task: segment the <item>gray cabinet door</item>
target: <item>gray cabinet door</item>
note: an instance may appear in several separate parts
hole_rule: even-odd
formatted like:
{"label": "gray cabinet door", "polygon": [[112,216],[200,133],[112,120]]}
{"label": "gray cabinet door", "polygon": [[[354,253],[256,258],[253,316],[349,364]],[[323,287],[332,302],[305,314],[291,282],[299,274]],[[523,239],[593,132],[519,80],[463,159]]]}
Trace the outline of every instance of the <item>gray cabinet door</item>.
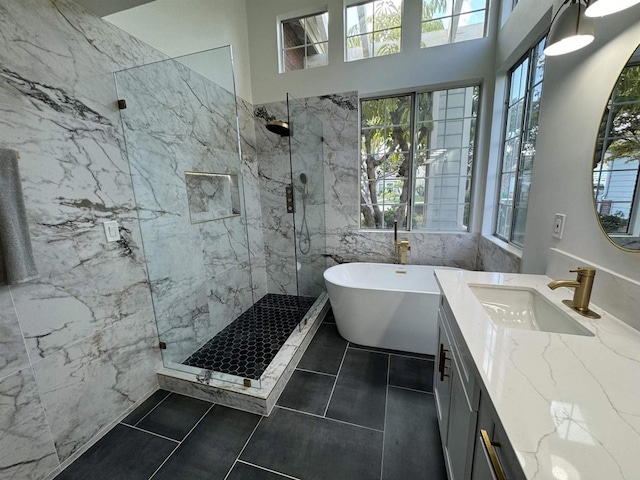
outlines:
{"label": "gray cabinet door", "polygon": [[453,361],[450,349],[450,342],[446,332],[442,323],[441,313],[439,311],[438,334],[438,351],[435,359],[434,378],[434,394],[435,400],[441,439],[443,446],[447,445],[447,434],[449,415],[451,388],[451,379],[449,370]]}
{"label": "gray cabinet door", "polygon": [[477,413],[470,408],[458,369],[453,360],[451,360],[451,389],[448,432],[446,449],[449,468],[450,480],[468,480],[471,468]]}

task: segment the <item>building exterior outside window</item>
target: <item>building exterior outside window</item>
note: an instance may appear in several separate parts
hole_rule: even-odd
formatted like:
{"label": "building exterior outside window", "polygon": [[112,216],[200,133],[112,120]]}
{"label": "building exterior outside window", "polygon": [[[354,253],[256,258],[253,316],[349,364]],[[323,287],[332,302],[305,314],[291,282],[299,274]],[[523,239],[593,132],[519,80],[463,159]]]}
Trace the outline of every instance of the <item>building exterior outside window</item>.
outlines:
{"label": "building exterior outside window", "polygon": [[543,83],[545,60],[544,52],[545,39],[543,39],[528,52],[509,72],[509,91],[506,106],[505,124],[503,137],[500,182],[496,228],[496,236],[520,247],[524,244],[525,227],[538,128],[538,122]]}
{"label": "building exterior outside window", "polygon": [[391,229],[395,220],[401,229],[428,231],[464,231],[468,230],[477,113],[480,91],[478,86],[466,87],[361,100],[361,229]]}
{"label": "building exterior outside window", "polygon": [[328,12],[317,14],[285,20],[280,23],[280,73],[328,65]]}

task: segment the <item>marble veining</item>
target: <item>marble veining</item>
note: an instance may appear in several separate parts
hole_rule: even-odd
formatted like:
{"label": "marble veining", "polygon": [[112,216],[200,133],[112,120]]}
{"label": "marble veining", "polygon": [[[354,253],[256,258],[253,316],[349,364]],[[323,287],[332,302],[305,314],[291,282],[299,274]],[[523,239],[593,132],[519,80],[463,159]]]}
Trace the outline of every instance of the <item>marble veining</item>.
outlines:
{"label": "marble veining", "polygon": [[[151,390],[156,380],[144,376],[156,369],[159,359],[155,329],[151,313],[151,297],[129,167],[122,132],[113,72],[167,57],[68,0],[3,0],[0,4],[0,135],[2,146],[21,152],[21,177],[34,254],[40,277],[38,281],[0,291],[0,405],[2,423],[0,477],[43,479],[93,435],[107,421],[113,419],[139,397],[138,389]],[[117,219],[123,239],[107,244],[101,222]]]}
{"label": "marble veining", "polygon": [[[640,470],[640,405],[637,401],[640,396],[640,333],[596,306],[592,308],[602,315],[602,319],[590,320],[570,310],[560,302],[571,295],[568,289],[550,290],[546,285],[552,279],[548,276],[469,272],[436,271],[436,277],[448,301],[481,380],[488,393],[528,479],[565,478],[569,480],[634,479]],[[471,283],[534,288],[595,335],[591,337],[509,329],[495,326],[467,286]]]}
{"label": "marble veining", "polygon": [[521,257],[509,251],[482,235],[478,235],[478,245],[477,270],[484,271],[511,273],[520,273]]}
{"label": "marble veining", "polygon": [[44,412],[42,408],[31,368],[27,367],[14,373],[0,381],[0,453],[0,479],[28,479],[32,480],[41,479],[57,467],[59,463],[53,441],[49,432]]}
{"label": "marble veining", "polygon": [[[66,459],[123,411],[136,402],[156,384],[155,373],[160,366],[157,349],[157,338],[153,323],[153,310],[149,308],[102,331],[87,339],[71,345],[35,364],[34,369],[36,379],[60,460]],[[66,378],[61,385],[59,378]],[[91,423],[85,420],[91,418]]]}
{"label": "marble veining", "polygon": [[13,304],[9,287],[0,287],[0,379],[7,376],[12,373],[25,367],[29,366],[29,359],[16,313]]}

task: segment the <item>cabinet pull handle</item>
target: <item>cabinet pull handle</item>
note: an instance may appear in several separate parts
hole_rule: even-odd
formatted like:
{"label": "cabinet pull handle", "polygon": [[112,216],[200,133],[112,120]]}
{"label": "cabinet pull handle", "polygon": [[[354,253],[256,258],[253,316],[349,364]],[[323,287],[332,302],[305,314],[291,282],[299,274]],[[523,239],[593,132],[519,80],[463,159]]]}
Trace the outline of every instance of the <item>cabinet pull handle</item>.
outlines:
{"label": "cabinet pull handle", "polygon": [[444,347],[442,343],[440,345],[439,360],[439,364],[440,382],[444,381],[444,378],[450,376],[447,374],[445,374],[445,363],[447,359],[446,355],[446,351],[447,351]]}
{"label": "cabinet pull handle", "polygon": [[492,442],[487,431],[481,428],[481,436],[490,460],[497,480],[506,480],[504,473],[498,459],[494,446],[500,447],[500,442]]}

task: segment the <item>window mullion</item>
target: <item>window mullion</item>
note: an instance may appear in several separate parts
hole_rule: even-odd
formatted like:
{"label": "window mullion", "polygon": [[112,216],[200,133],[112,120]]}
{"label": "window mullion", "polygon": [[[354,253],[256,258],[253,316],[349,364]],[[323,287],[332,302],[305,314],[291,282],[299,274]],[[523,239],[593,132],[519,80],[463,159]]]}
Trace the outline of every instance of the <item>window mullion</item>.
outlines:
{"label": "window mullion", "polygon": [[417,115],[417,95],[414,91],[411,95],[410,133],[410,137],[411,147],[408,152],[408,156],[409,154],[407,171],[408,173],[409,189],[407,201],[407,218],[406,225],[407,231],[412,231],[412,226],[413,210],[414,194],[416,185],[416,181],[414,167],[414,161],[415,157],[414,153],[416,148],[415,143],[415,130],[417,123],[416,119]]}
{"label": "window mullion", "polygon": [[531,80],[533,64],[533,54],[535,47],[529,50],[526,78],[526,83],[523,101],[523,111],[520,128],[516,166],[515,175],[515,183],[514,194],[512,202],[512,213],[510,223],[509,241],[513,242],[516,217],[517,200],[522,187],[519,180],[521,169],[522,152],[525,133],[525,129],[529,112],[531,89]]}

